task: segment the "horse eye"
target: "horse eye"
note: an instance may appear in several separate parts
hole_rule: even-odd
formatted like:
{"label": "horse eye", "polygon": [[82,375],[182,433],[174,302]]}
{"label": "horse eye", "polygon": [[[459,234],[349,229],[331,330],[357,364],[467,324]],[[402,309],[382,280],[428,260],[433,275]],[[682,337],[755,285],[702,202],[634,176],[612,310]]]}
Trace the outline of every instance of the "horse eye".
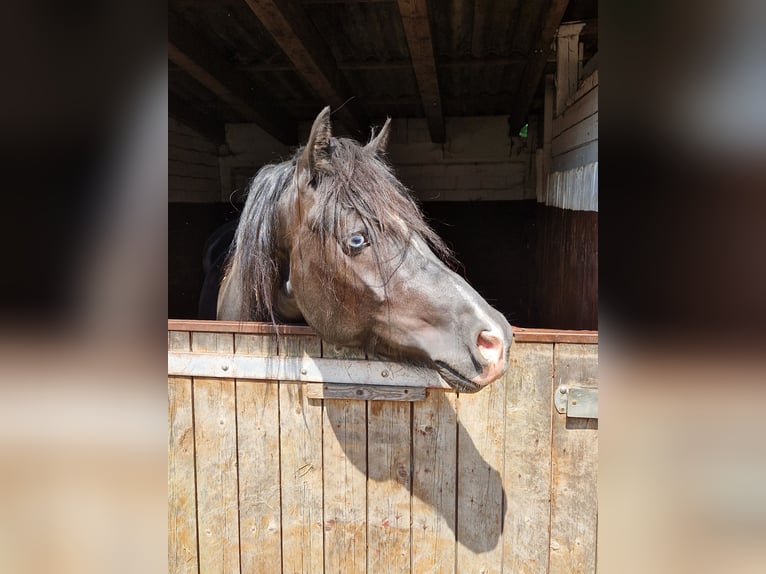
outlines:
{"label": "horse eye", "polygon": [[351,250],[357,251],[361,249],[369,244],[365,237],[358,232],[350,237],[348,241],[348,245]]}

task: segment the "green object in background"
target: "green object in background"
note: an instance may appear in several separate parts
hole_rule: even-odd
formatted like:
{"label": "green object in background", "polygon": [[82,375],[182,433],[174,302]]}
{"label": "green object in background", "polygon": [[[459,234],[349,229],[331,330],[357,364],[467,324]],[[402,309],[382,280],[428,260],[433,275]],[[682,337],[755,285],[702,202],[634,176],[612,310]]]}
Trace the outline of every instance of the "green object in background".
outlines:
{"label": "green object in background", "polygon": [[519,132],[519,136],[522,138],[527,138],[528,136],[528,123],[524,125]]}

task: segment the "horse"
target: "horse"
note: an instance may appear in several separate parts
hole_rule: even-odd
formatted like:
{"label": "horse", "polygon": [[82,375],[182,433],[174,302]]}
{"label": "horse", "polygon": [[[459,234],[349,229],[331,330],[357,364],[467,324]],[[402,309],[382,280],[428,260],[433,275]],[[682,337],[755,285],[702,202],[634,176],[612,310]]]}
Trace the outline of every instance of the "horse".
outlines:
{"label": "horse", "polygon": [[218,320],[305,322],[331,345],[364,349],[369,355],[435,369],[449,385],[459,392],[475,392],[502,376],[507,368],[513,330],[503,315],[491,306],[459,275],[450,268],[451,252],[427,223],[408,189],[396,177],[385,155],[390,129],[390,117],[365,146],[351,139],[332,136],[329,106],[324,108],[314,120],[306,146],[299,148],[290,160],[262,167],[251,182],[221,282],[217,305]]}

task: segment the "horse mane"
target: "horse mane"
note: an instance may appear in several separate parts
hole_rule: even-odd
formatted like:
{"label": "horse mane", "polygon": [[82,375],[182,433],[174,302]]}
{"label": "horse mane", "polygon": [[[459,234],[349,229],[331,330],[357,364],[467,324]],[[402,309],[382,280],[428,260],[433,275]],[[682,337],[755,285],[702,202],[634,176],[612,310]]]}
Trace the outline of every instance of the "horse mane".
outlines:
{"label": "horse mane", "polygon": [[[452,252],[426,222],[420,209],[411,192],[398,180],[384,157],[350,139],[332,138],[329,169],[315,176],[312,181],[317,198],[310,221],[312,231],[318,233],[322,243],[329,238],[343,242],[348,229],[342,225],[349,212],[354,212],[362,222],[373,250],[384,236],[406,245],[412,234],[419,235],[442,260],[450,264],[454,261]],[[230,252],[229,268],[237,267],[241,278],[243,318],[247,320],[269,320],[276,323],[273,301],[280,275],[278,224],[278,203],[283,194],[293,188],[298,160],[305,150],[301,146],[288,161],[263,166],[250,182],[247,198]]]}

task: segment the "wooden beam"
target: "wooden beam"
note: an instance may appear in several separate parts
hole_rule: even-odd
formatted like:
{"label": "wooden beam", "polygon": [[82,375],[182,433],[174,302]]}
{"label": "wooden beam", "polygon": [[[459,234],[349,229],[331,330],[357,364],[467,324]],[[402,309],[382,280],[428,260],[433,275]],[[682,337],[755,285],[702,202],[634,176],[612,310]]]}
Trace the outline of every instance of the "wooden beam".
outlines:
{"label": "wooden beam", "polygon": [[360,102],[354,98],[330,51],[308,18],[303,8],[294,0],[244,0],[296,68],[298,72],[324,103],[330,105],[341,122],[357,137],[366,137],[371,123]]}
{"label": "wooden beam", "polygon": [[195,109],[177,95],[169,91],[168,96],[168,115],[190,127],[209,140],[217,144],[225,143],[225,128],[223,123],[208,114]]}
{"label": "wooden beam", "polygon": [[544,14],[542,25],[522,78],[517,96],[514,100],[513,107],[509,120],[511,132],[516,133],[523,125],[533,99],[541,81],[551,48],[551,44],[568,5],[568,0],[550,0]]}
{"label": "wooden beam", "polygon": [[250,81],[245,75],[238,71],[213,49],[205,44],[194,30],[174,15],[168,14],[168,55],[169,59],[235,110],[244,120],[257,123],[268,133],[284,144],[289,145],[297,143],[297,124],[286,112],[263,94],[256,94]]}
{"label": "wooden beam", "polygon": [[398,5],[419,90],[424,113],[427,119],[432,142],[441,143],[446,140],[445,125],[439,88],[438,77],[433,48],[433,43],[426,0],[399,0]]}
{"label": "wooden beam", "polygon": [[[469,67],[521,65],[527,62],[526,56],[519,56],[501,57],[470,58],[439,59],[436,63],[437,69],[443,69]],[[412,68],[412,62],[409,58],[405,60],[373,61],[356,61],[338,62],[337,66],[339,70],[350,71],[364,70],[368,71],[383,70],[399,70]],[[290,64],[266,64],[261,63],[244,65],[238,68],[249,72],[274,72],[292,71],[296,69]],[[555,62],[555,58],[550,61]]]}

